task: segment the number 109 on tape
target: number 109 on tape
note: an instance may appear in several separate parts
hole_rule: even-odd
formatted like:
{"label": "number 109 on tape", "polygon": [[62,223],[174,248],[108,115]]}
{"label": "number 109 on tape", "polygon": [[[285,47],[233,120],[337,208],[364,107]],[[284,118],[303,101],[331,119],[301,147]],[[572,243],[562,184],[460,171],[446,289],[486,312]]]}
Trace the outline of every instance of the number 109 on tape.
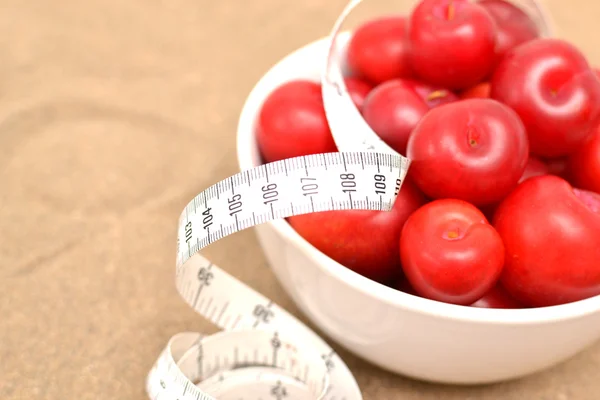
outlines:
{"label": "number 109 on tape", "polygon": [[191,307],[223,330],[216,335],[206,336],[196,333],[184,333],[174,336],[159,358],[147,380],[148,393],[152,399],[267,399],[290,398],[359,400],[361,396],[352,374],[343,362],[321,338],[294,317],[260,294],[225,272],[199,254],[202,248],[226,236],[261,223],[298,214],[346,209],[391,210],[408,168],[407,160],[399,156],[383,153],[348,152],[320,154],[294,158],[267,164],[239,173],[208,188],[193,199],[185,208],[180,217],[178,230],[176,284],[178,291]]}
{"label": "number 109 on tape", "polygon": [[407,160],[390,154],[356,152],[352,153],[327,153],[282,160],[239,173],[210,187],[195,198],[186,208],[180,220],[180,233],[178,243],[178,252],[184,262],[201,248],[232,233],[269,221],[295,215],[323,211],[355,209],[390,210],[401,186],[404,172],[407,168]]}
{"label": "number 109 on tape", "polygon": [[343,361],[324,340],[293,316],[200,255],[201,249],[227,236],[250,227],[295,215],[327,211],[354,209],[388,211],[392,208],[409,167],[409,160],[395,152],[370,129],[354,105],[345,87],[336,46],[337,34],[345,18],[362,0],[350,0],[332,29],[329,53],[322,78],[322,93],[325,112],[339,153],[316,154],[282,160],[243,171],[211,186],[191,200],[180,216],[178,226],[176,269],[176,286],[183,299],[198,313],[221,329],[219,333],[208,336],[191,332],[180,333],[172,337],[154,365],[146,381],[147,392],[152,400],[284,400],[296,399],[361,400],[362,396],[353,375]]}

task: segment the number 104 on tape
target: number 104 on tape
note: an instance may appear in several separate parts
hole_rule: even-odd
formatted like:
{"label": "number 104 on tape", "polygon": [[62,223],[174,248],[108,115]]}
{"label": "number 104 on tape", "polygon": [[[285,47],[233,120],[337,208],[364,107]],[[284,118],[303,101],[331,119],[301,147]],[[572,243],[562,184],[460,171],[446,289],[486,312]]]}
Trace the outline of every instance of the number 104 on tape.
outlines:
{"label": "number 104 on tape", "polygon": [[237,174],[210,187],[194,198],[185,208],[180,217],[178,230],[176,282],[177,290],[191,307],[223,331],[206,337],[198,333],[181,333],[172,338],[156,363],[147,380],[148,394],[154,399],[318,399],[359,400],[361,396],[352,374],[344,363],[323,340],[289,313],[213,264],[198,253],[201,249],[226,236],[261,223],[294,215],[323,211],[354,209],[390,211],[407,171],[408,163],[403,157],[384,153],[349,152],[321,154],[294,158],[263,165]]}
{"label": "number 104 on tape", "polygon": [[199,251],[213,242],[244,229],[277,219],[314,212],[355,209],[389,211],[392,207],[409,168],[409,161],[390,148],[370,129],[354,105],[346,90],[336,49],[336,38],[343,21],[360,0],[351,0],[336,22],[331,34],[330,47],[322,79],[322,91],[325,113],[339,153],[318,154],[282,160],[243,171],[210,187],[195,197],[181,213],[178,226],[176,269],[176,288],[183,298],[194,310],[221,329],[219,333],[208,336],[191,332],[180,333],[171,338],[147,378],[146,387],[150,398],[156,400],[267,400],[300,399],[361,400],[362,396],[354,377],[344,362],[325,341],[293,316],[265,297],[236,279],[200,255]]}

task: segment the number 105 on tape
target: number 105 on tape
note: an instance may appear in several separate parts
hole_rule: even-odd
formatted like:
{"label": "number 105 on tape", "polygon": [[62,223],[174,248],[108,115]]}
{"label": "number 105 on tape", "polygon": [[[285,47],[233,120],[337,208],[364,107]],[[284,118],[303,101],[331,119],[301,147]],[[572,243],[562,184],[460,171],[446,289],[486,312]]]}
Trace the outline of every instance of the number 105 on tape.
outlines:
{"label": "number 105 on tape", "polygon": [[402,172],[408,167],[405,159],[389,154],[355,152],[351,153],[329,153],[288,159],[264,165],[235,175],[210,187],[195,198],[186,208],[180,220],[180,236],[178,251],[184,261],[201,248],[232,233],[272,220],[300,214],[331,210],[354,209],[389,210],[400,188],[403,177]]}
{"label": "number 105 on tape", "polygon": [[367,152],[319,154],[283,160],[243,171],[210,187],[198,195],[186,206],[179,219],[176,266],[176,288],[190,307],[223,330],[209,337],[198,333],[182,333],[173,337],[157,361],[147,379],[147,390],[152,399],[178,400],[189,399],[299,399],[360,400],[361,395],[353,376],[343,361],[321,338],[290,314],[259,293],[239,281],[200,255],[199,251],[211,243],[236,232],[271,220],[312,212],[353,209],[376,210],[391,210],[408,168],[408,160],[398,155]]}

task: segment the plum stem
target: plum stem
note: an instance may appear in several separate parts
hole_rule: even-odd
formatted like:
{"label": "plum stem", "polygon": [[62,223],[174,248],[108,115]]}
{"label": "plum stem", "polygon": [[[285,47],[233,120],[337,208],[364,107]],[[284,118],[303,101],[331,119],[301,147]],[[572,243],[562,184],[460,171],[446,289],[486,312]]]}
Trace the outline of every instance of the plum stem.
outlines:
{"label": "plum stem", "polygon": [[448,91],[443,89],[439,90],[436,90],[432,92],[427,96],[427,100],[429,101],[437,99],[446,97],[448,95]]}
{"label": "plum stem", "polygon": [[467,126],[467,140],[470,146],[473,147],[477,147],[479,143],[479,141],[480,135],[478,131],[471,126]]}
{"label": "plum stem", "polygon": [[446,16],[448,21],[451,21],[453,18],[454,20],[455,12],[455,7],[453,1],[450,1],[447,7],[447,12]]}
{"label": "plum stem", "polygon": [[448,240],[456,240],[461,238],[461,232],[458,230],[460,229],[455,229],[447,231],[446,231],[444,235],[444,238]]}

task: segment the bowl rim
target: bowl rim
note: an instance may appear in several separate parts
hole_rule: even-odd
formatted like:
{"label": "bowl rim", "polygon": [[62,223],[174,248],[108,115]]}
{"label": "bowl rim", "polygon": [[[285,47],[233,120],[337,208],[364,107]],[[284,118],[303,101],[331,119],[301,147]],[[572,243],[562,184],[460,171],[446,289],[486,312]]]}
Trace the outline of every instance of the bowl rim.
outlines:
{"label": "bowl rim", "polygon": [[[513,309],[498,309],[482,308],[450,304],[415,296],[384,285],[363,276],[355,272],[330,258],[313,246],[292,228],[284,219],[267,222],[278,234],[309,257],[323,272],[370,297],[377,299],[389,306],[444,319],[464,322],[509,325],[535,325],[555,323],[565,320],[572,320],[600,312],[600,295],[566,304],[535,308]],[[273,76],[285,69],[285,64],[302,55],[326,48],[328,37],[321,37],[289,53],[267,70],[253,87],[243,104],[237,126],[236,149],[238,165],[241,171],[259,166],[253,163],[252,150],[256,145],[254,130],[255,117],[264,99],[269,92],[268,87]],[[340,40],[349,39],[349,32],[345,31],[340,33]]]}

